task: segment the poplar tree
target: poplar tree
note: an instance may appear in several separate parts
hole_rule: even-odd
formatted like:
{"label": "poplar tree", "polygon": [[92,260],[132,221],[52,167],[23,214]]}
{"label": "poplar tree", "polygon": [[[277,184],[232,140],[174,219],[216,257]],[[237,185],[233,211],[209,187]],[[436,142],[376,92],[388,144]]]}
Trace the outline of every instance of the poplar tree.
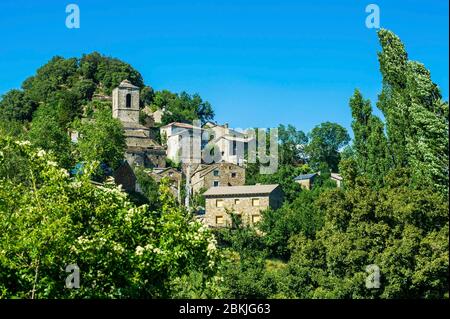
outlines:
{"label": "poplar tree", "polygon": [[378,32],[379,39],[383,50],[378,54],[383,81],[383,90],[379,97],[378,107],[382,110],[386,119],[390,159],[395,167],[411,167],[413,180],[418,184],[428,184],[444,193],[448,192],[448,102],[443,101],[439,88],[431,79],[430,73],[423,64],[408,60],[408,56],[401,40],[392,32],[383,29]]}
{"label": "poplar tree", "polygon": [[377,185],[382,185],[383,177],[386,173],[388,169],[387,153],[387,140],[384,131],[384,124],[377,116],[373,115],[371,105],[369,100],[365,100],[359,90],[355,90],[354,94],[350,100],[350,106],[353,118],[352,127],[354,134],[353,148],[355,152],[355,158],[359,173],[364,174]]}

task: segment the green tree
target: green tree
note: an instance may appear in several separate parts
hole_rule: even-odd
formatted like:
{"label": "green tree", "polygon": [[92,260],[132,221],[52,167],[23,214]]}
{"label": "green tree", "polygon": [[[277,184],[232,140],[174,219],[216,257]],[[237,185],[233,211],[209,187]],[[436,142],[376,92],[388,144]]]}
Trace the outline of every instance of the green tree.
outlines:
{"label": "green tree", "polygon": [[95,111],[92,118],[75,122],[73,127],[78,130],[80,136],[77,144],[77,148],[83,161],[98,161],[106,164],[113,169],[116,169],[123,161],[126,148],[125,138],[122,124],[118,119],[114,119],[112,116],[111,110],[107,109]]}
{"label": "green tree", "polygon": [[309,161],[312,168],[317,170],[324,162],[333,172],[337,172],[340,159],[340,149],[347,145],[350,140],[350,138],[345,128],[344,128],[338,124],[329,122],[325,122],[315,127],[308,136],[310,141],[307,147],[307,153],[309,156]]}
{"label": "green tree", "polygon": [[31,142],[36,146],[53,153],[60,165],[67,168],[74,164],[74,160],[72,152],[73,149],[71,143],[67,130],[60,122],[58,109],[51,105],[43,105],[35,112],[29,133],[28,135]]}
{"label": "green tree", "polygon": [[162,126],[171,122],[191,122],[195,120],[199,120],[203,123],[214,118],[214,112],[209,102],[203,101],[199,94],[195,94],[191,95],[185,92],[178,94],[165,90],[161,91],[157,91],[154,96],[152,103],[150,106],[153,109],[163,109],[166,111],[163,116],[162,121]]}
{"label": "green tree", "polygon": [[11,90],[2,96],[0,103],[0,121],[9,120],[13,120],[22,122],[27,121],[31,121],[33,112],[37,109],[37,103],[31,100],[23,91],[19,90]]}
{"label": "green tree", "polygon": [[265,245],[270,249],[271,256],[288,260],[290,256],[290,251],[288,246],[290,238],[295,235],[302,234],[309,238],[314,238],[316,232],[322,228],[324,217],[317,205],[316,202],[325,188],[315,188],[310,191],[301,191],[293,202],[284,204],[281,208],[275,210],[271,209],[264,211],[262,220],[258,227],[265,235],[263,237]]}
{"label": "green tree", "polygon": [[360,174],[365,174],[377,185],[381,185],[385,174],[387,173],[389,163],[387,149],[387,140],[384,133],[384,124],[380,119],[372,114],[372,110],[369,99],[365,101],[360,91],[356,90],[350,101],[350,106],[353,118],[352,127],[354,133],[353,148],[355,152],[354,157],[357,163]]}
{"label": "green tree", "polygon": [[158,184],[149,174],[143,167],[138,166],[134,168],[134,172],[136,176],[137,182],[141,190],[142,195],[146,198],[146,204],[148,204],[153,210],[157,210],[159,207],[159,188]]}
{"label": "green tree", "polygon": [[439,88],[431,79],[430,72],[420,63],[408,60],[408,56],[403,44],[399,38],[390,31],[382,29],[377,33],[381,44],[382,50],[379,54],[380,69],[383,77],[383,90],[379,98],[378,107],[382,110],[387,122],[387,130],[390,154],[394,167],[412,167],[413,177],[418,184],[427,183],[443,193],[448,193],[448,168],[449,164],[448,121],[448,103],[443,101]]}
{"label": "green tree", "polygon": [[[206,227],[192,219],[191,215],[176,205],[167,183],[163,182],[159,189],[161,208],[157,211],[150,211],[146,205],[137,207],[130,203],[126,195],[111,182],[96,186],[89,180],[90,172],[95,171],[95,164],[84,165],[85,173],[73,178],[56,164],[52,155],[35,148],[28,141],[15,141],[9,138],[0,137],[0,172],[8,154],[15,153],[23,157],[26,163],[26,180],[20,184],[7,176],[0,179],[0,298],[169,298],[173,296],[183,297],[186,286],[186,278],[199,274],[196,285],[189,288],[201,297],[214,297],[219,294],[217,268],[221,259],[214,237]],[[79,289],[66,289],[64,285],[67,274],[64,269],[71,264],[75,264],[80,268],[81,280]]]}
{"label": "green tree", "polygon": [[[340,189],[331,190],[318,201],[325,214],[325,223],[323,228],[317,232],[315,239],[310,239],[302,234],[295,237],[291,240],[292,257],[289,263],[292,283],[298,297],[309,298],[443,298],[448,291],[447,271],[448,267],[448,238],[444,239],[448,234],[448,204],[440,194],[431,192],[429,188],[414,189],[408,184],[409,176],[401,171],[393,171],[387,176],[385,188],[374,190],[366,178],[358,178],[353,188],[344,191]],[[364,269],[373,263],[381,269],[380,289],[366,289],[365,284],[368,275]]]}
{"label": "green tree", "polygon": [[305,133],[297,130],[294,126],[290,125],[286,127],[281,124],[278,126],[279,148],[279,158],[280,156],[279,164],[282,165],[305,164],[305,158],[304,149],[308,142],[308,139]]}

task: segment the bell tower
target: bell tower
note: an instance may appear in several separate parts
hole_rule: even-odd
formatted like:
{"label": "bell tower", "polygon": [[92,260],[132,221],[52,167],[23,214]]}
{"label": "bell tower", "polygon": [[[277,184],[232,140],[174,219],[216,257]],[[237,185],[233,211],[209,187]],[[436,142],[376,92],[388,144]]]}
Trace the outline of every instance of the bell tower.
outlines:
{"label": "bell tower", "polygon": [[139,124],[139,87],[135,86],[128,80],[125,80],[120,83],[118,87],[114,89],[112,93],[113,113],[113,117],[118,119],[122,122],[126,122]]}

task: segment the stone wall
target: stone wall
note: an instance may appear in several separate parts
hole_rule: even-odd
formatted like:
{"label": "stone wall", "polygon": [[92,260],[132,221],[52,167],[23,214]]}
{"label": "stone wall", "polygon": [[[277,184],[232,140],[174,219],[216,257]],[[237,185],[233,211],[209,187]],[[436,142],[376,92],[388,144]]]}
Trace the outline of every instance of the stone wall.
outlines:
{"label": "stone wall", "polygon": [[[245,168],[233,164],[227,163],[216,163],[218,164],[203,165],[204,168],[193,175],[191,179],[192,183],[193,192],[195,193],[199,192],[203,188],[208,189],[214,186],[215,181],[219,183],[217,186],[236,186],[245,185]],[[215,171],[219,171],[216,174]]]}
{"label": "stone wall", "polygon": [[[123,122],[128,122],[139,123],[139,88],[134,89],[132,88],[123,88],[119,87],[114,89],[112,93],[113,107],[113,117],[119,119]],[[129,93],[131,96],[131,107],[129,108],[126,107],[126,97]]]}
{"label": "stone wall", "polygon": [[118,169],[117,168],[113,174],[113,176],[117,185],[122,185],[122,187],[125,191],[130,192],[135,191],[136,189],[136,177],[133,170],[130,165],[126,162],[125,161]]}
{"label": "stone wall", "polygon": [[[212,227],[229,227],[233,224],[229,213],[235,213],[240,216],[242,222],[246,225],[251,225],[257,222],[261,219],[261,212],[271,207],[273,208],[277,208],[281,205],[282,199],[281,191],[275,191],[269,195],[239,196],[223,196],[207,197],[205,207],[206,211],[205,218],[205,223]],[[221,224],[219,223],[220,219],[224,220]]]}

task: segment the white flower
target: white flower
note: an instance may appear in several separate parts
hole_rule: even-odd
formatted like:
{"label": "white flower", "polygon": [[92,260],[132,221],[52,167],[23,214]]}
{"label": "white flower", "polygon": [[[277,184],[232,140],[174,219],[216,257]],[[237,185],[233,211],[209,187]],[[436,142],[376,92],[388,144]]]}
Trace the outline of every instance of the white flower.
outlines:
{"label": "white flower", "polygon": [[143,253],[145,249],[143,247],[139,246],[137,246],[136,249],[136,255],[141,256]]}
{"label": "white flower", "polygon": [[61,169],[61,172],[64,177],[69,177],[70,175],[66,169]]}
{"label": "white flower", "polygon": [[157,248],[155,248],[154,247],[153,252],[157,254],[161,254],[162,253],[161,249]]}
{"label": "white flower", "polygon": [[46,152],[43,150],[39,150],[37,154],[38,157],[42,157],[46,155]]}
{"label": "white flower", "polygon": [[208,252],[214,251],[216,250],[216,246],[214,242],[210,242],[207,247]]}
{"label": "white flower", "polygon": [[71,186],[75,188],[79,188],[83,185],[82,184],[80,181],[77,181],[72,183],[71,182]]}
{"label": "white flower", "polygon": [[29,141],[16,141],[16,145],[17,144],[20,146],[30,146],[31,144],[31,142]]}
{"label": "white flower", "polygon": [[53,161],[47,161],[47,164],[50,166],[57,167],[57,163]]}

